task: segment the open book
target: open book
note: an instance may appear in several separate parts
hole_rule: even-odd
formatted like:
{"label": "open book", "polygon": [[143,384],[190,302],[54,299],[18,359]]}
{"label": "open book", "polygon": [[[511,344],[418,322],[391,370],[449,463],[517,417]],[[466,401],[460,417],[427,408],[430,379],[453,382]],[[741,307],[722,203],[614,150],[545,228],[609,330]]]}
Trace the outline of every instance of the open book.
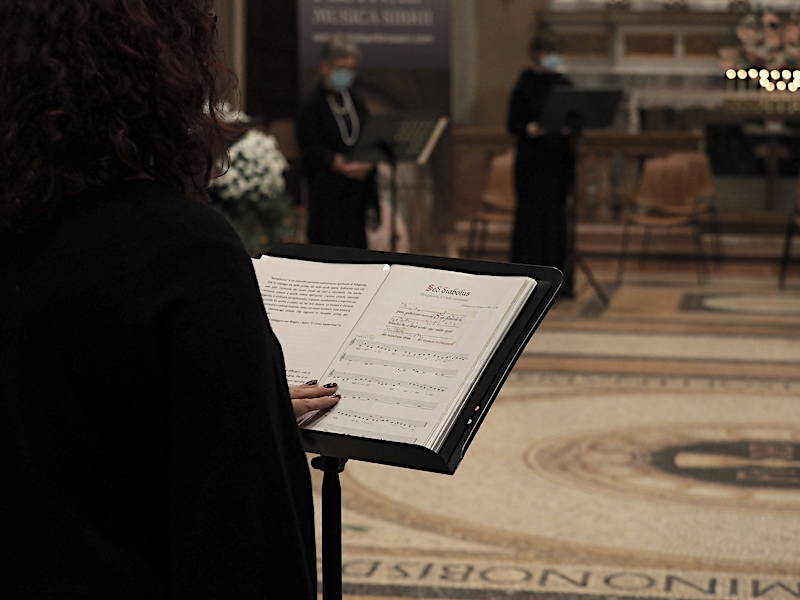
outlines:
{"label": "open book", "polygon": [[283,347],[289,384],[299,384],[312,379],[337,383],[342,399],[334,408],[309,415],[299,425],[307,430],[421,446],[438,453],[495,351],[538,284],[529,276],[483,275],[400,264],[338,264],[265,256],[253,261],[263,300],[273,329]]}

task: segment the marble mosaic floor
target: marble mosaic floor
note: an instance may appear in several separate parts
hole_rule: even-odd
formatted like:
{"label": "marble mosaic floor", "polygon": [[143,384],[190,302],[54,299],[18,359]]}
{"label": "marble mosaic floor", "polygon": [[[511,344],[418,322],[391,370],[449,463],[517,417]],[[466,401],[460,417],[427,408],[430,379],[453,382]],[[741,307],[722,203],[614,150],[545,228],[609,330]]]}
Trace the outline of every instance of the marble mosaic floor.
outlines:
{"label": "marble mosaic floor", "polygon": [[793,275],[786,290],[778,291],[773,268],[748,265],[718,266],[709,285],[696,285],[693,270],[665,264],[630,273],[621,287],[614,286],[612,266],[598,262],[592,265],[612,300],[606,308],[581,279],[576,300],[558,302],[518,362],[454,477],[350,461],[341,477],[343,500],[343,575],[345,598],[501,598],[547,600],[649,598],[800,599],[800,365],[800,274]]}

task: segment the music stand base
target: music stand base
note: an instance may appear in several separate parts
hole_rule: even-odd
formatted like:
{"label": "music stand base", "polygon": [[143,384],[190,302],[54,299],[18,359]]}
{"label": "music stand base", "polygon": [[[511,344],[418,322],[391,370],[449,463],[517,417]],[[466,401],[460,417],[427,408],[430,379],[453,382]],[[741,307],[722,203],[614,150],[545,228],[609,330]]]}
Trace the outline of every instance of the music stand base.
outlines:
{"label": "music stand base", "polygon": [[604,306],[609,306],[609,299],[602,287],[593,275],[593,273],[588,265],[581,255],[577,253],[573,253],[566,262],[573,271],[575,267],[579,267],[586,277],[589,283],[592,287]]}

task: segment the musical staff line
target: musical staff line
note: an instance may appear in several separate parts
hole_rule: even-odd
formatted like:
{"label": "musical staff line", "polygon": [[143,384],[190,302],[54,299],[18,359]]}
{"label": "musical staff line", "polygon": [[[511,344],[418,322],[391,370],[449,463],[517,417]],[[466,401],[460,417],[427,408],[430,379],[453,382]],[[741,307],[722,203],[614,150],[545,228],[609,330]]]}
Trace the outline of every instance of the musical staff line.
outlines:
{"label": "musical staff line", "polygon": [[372,341],[365,337],[356,337],[351,341],[352,350],[364,352],[379,352],[416,360],[430,362],[437,362],[445,364],[450,364],[464,362],[468,359],[468,355],[463,353],[454,353],[431,350],[422,350],[418,348],[381,342]]}
{"label": "musical staff line", "polygon": [[364,385],[370,385],[381,386],[390,390],[401,388],[411,389],[418,392],[439,393],[443,393],[447,391],[447,387],[421,383],[414,381],[403,381],[399,380],[333,370],[329,376],[335,378],[339,384],[340,390],[348,383],[355,386]]}
{"label": "musical staff line", "polygon": [[[361,437],[383,440],[393,441],[412,444],[417,443],[419,437],[406,436],[395,434],[376,432],[372,430],[336,425],[335,429],[332,433],[339,433]],[[324,426],[324,421],[318,426],[311,427],[321,431],[328,431]]]}
{"label": "musical staff line", "polygon": [[384,403],[384,404],[404,406],[410,408],[419,408],[427,410],[432,410],[437,407],[437,403],[421,400],[417,400],[409,398],[402,398],[393,396],[377,394],[367,394],[356,392],[350,392],[346,395],[348,401],[355,400]]}
{"label": "musical staff line", "polygon": [[432,374],[444,377],[454,377],[459,372],[455,369],[447,369],[435,366],[428,366],[417,364],[393,361],[384,359],[378,359],[346,353],[341,356],[342,361],[356,362],[368,366],[383,366],[393,368],[401,372],[410,372],[420,374]]}
{"label": "musical staff line", "polygon": [[385,424],[390,426],[413,430],[427,426],[426,421],[396,417],[391,417],[375,414],[359,412],[354,410],[337,408],[331,411],[324,416],[325,422],[332,422],[343,418],[349,421],[363,424],[376,425]]}

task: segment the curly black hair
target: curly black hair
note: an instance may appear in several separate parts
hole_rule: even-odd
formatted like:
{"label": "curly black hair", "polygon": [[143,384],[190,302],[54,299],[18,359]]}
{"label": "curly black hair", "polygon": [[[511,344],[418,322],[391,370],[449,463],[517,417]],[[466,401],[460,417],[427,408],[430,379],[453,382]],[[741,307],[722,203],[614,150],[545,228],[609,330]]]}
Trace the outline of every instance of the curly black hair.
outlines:
{"label": "curly black hair", "polygon": [[133,177],[150,176],[191,197],[202,197],[214,167],[216,151],[224,148],[225,131],[217,115],[218,74],[229,73],[218,59],[212,0],[3,0],[0,4],[0,123],[0,169],[6,181],[0,189],[0,229],[22,230],[84,190]]}

